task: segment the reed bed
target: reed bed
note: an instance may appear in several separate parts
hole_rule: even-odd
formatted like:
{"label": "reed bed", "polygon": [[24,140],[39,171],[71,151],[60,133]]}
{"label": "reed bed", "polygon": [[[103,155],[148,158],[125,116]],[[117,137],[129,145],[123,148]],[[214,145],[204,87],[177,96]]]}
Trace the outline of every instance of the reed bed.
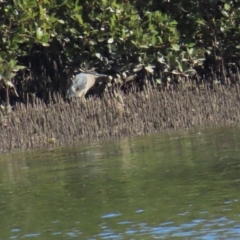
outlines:
{"label": "reed bed", "polygon": [[0,152],[11,152],[16,149],[27,150],[38,148],[44,148],[48,146],[70,145],[82,141],[86,142],[114,138],[158,132],[170,129],[186,129],[208,125],[218,125],[237,124],[240,120],[240,111],[239,84],[231,86],[217,86],[213,89],[206,85],[201,87],[192,85],[188,87],[184,87],[173,90],[160,91],[147,86],[143,92],[133,92],[122,97],[124,105],[115,98],[113,99],[107,92],[102,99],[96,98],[90,98],[85,101],[76,100],[69,103],[64,102],[60,96],[56,94],[54,97],[55,104],[46,105],[38,99],[34,104],[20,105],[16,105],[15,109],[1,120],[0,133]]}

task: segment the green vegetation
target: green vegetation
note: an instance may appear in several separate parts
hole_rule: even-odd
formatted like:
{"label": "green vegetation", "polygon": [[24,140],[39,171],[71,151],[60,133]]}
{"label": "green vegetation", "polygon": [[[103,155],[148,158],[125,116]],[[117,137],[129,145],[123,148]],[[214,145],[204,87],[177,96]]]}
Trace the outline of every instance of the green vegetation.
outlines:
{"label": "green vegetation", "polygon": [[240,18],[240,0],[209,1],[195,0],[177,0],[165,1],[153,0],[149,1],[135,0],[37,0],[0,0],[0,102],[6,101],[8,97],[8,89],[13,89],[9,98],[15,101],[14,96],[24,102],[28,93],[36,93],[36,96],[46,101],[50,92],[59,92],[64,96],[67,86],[67,80],[76,68],[82,67],[86,69],[94,68],[98,71],[120,77],[120,86],[126,86],[126,82],[135,82],[139,86],[145,83],[145,79],[152,81],[163,87],[190,80],[200,84],[204,82],[228,84],[239,80],[238,63],[238,58],[240,54],[240,32],[239,28]]}

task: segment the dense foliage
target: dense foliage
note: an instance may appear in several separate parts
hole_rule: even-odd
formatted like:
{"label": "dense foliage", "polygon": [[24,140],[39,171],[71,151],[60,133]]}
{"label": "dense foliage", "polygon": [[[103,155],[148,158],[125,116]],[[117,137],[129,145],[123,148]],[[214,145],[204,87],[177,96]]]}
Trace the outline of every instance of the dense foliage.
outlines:
{"label": "dense foliage", "polygon": [[220,1],[212,0],[167,0],[163,1],[155,0],[146,1],[142,0],[14,0],[0,0],[0,86],[1,90],[0,101],[5,101],[5,93],[11,88],[15,90],[15,95],[19,95],[23,101],[26,93],[36,93],[40,98],[47,99],[48,92],[57,91],[65,94],[67,85],[67,79],[74,69],[81,66],[87,69],[95,68],[99,71],[113,75],[117,73],[121,75],[121,81],[135,80],[144,76],[154,81],[161,86],[188,80],[189,76],[198,82],[207,81],[226,83],[239,79],[238,67],[240,52],[240,32],[239,28],[240,18],[240,0],[224,0]]}

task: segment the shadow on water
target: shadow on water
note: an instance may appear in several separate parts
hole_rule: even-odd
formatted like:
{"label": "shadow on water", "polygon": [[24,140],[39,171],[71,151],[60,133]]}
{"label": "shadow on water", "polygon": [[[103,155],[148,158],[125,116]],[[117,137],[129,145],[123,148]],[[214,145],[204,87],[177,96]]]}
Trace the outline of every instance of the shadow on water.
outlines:
{"label": "shadow on water", "polygon": [[199,131],[167,133],[123,140],[119,142],[106,142],[100,145],[84,146],[68,148],[60,148],[53,151],[35,152],[24,154],[2,155],[0,159],[0,239],[106,239],[216,239],[240,239],[240,206],[239,201],[240,159],[239,155],[240,143],[240,128],[213,128]]}

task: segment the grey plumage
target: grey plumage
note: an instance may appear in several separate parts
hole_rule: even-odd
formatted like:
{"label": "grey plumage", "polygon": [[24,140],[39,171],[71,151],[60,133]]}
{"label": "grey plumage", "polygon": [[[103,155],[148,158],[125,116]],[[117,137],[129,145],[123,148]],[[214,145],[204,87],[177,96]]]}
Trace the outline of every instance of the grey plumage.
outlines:
{"label": "grey plumage", "polygon": [[98,77],[108,77],[107,75],[95,73],[96,72],[83,72],[79,74],[78,74],[73,78],[72,83],[67,92],[66,95],[67,98],[77,97],[82,98],[86,95],[87,91],[94,86]]}

